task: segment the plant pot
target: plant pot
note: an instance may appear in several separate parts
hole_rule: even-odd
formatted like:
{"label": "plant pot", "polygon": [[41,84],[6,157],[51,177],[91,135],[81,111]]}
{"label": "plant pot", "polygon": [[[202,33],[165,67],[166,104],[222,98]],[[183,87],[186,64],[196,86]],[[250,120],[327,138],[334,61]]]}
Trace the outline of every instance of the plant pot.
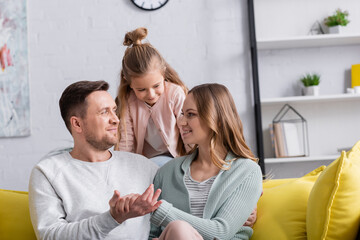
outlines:
{"label": "plant pot", "polygon": [[303,90],[303,95],[306,96],[319,96],[319,86],[317,85],[318,86],[314,86],[304,87]]}
{"label": "plant pot", "polygon": [[336,26],[328,27],[329,34],[339,34],[343,32],[344,27],[340,25],[338,25]]}

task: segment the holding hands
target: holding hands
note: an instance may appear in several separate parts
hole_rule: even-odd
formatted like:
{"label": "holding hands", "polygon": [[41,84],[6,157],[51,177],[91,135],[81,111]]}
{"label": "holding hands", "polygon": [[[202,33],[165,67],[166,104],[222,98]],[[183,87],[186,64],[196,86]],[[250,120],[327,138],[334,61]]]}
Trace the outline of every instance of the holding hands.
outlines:
{"label": "holding hands", "polygon": [[154,211],[159,207],[162,202],[157,200],[160,195],[161,191],[162,190],[158,189],[154,192],[154,186],[155,185],[151,184],[145,191],[142,195],[132,193],[121,197],[119,191],[115,190],[113,197],[109,200],[110,209],[110,213],[115,220],[119,223],[121,223],[130,218],[133,218],[145,215]]}

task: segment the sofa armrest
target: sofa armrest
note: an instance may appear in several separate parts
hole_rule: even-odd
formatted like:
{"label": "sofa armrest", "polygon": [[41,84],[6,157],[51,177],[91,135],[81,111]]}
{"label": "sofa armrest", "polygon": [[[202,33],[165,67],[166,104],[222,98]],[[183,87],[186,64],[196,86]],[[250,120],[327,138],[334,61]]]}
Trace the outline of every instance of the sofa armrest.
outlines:
{"label": "sofa armrest", "polygon": [[0,239],[16,239],[37,240],[31,223],[28,204],[28,192],[7,190],[0,189]]}

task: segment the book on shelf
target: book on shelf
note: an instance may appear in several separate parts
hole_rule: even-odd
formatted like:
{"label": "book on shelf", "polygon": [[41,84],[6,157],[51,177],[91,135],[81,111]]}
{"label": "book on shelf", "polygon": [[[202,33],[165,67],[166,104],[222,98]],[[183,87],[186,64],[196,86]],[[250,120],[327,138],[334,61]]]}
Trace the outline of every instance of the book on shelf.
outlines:
{"label": "book on shelf", "polygon": [[275,151],[275,155],[277,158],[280,157],[287,157],[285,146],[283,130],[282,129],[281,123],[273,123],[274,141],[274,146],[276,146]]}
{"label": "book on shelf", "polygon": [[351,87],[353,88],[357,86],[360,86],[360,64],[354,64],[356,65],[352,65],[351,70]]}
{"label": "book on shelf", "polygon": [[273,151],[275,154],[275,156],[278,156],[279,155],[277,145],[275,139],[274,132],[274,128],[273,124],[269,124],[269,130],[271,142],[271,144]]}

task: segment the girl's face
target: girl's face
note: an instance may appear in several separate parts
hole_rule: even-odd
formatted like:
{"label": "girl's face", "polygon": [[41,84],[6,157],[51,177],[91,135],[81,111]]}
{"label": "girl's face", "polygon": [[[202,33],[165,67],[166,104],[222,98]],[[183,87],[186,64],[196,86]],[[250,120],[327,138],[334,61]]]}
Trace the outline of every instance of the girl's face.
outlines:
{"label": "girl's face", "polygon": [[135,77],[131,78],[131,82],[130,86],[133,90],[135,94],[138,99],[143,101],[152,106],[156,103],[164,91],[164,78],[160,70],[156,69],[158,70],[152,70],[140,77]]}
{"label": "girl's face", "polygon": [[197,144],[201,147],[202,146],[208,146],[210,139],[210,134],[211,130],[201,119],[198,113],[198,110],[192,94],[191,92],[186,98],[183,105],[182,114],[178,119],[178,125],[184,144]]}

